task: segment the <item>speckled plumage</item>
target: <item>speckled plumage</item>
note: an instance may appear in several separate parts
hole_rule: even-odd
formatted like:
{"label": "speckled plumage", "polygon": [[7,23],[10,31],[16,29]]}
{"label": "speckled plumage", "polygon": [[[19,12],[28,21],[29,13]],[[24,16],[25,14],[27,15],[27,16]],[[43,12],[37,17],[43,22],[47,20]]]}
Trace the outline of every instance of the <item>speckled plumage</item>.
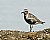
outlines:
{"label": "speckled plumage", "polygon": [[46,23],[41,21],[37,18],[37,17],[30,13],[29,13],[27,9],[25,11],[25,8],[23,14],[24,12],[24,20],[29,24],[34,24],[32,25],[37,24],[41,24]]}

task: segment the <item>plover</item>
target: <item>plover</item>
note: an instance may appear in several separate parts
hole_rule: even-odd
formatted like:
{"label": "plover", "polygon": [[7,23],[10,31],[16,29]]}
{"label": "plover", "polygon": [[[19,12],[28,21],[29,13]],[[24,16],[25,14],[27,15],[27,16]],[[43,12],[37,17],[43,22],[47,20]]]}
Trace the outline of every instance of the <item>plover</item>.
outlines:
{"label": "plover", "polygon": [[29,13],[27,9],[23,9],[25,10],[22,12],[20,12],[24,14],[24,19],[29,25],[30,23],[30,33],[32,29],[31,25],[42,24],[46,22],[43,22],[37,18],[37,17],[30,13]]}

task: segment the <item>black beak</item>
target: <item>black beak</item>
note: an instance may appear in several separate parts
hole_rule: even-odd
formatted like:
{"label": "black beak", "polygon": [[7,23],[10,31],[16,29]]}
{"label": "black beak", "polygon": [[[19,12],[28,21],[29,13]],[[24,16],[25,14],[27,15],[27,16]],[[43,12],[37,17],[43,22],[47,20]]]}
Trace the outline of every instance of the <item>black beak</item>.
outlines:
{"label": "black beak", "polygon": [[25,12],[20,12],[23,13]]}

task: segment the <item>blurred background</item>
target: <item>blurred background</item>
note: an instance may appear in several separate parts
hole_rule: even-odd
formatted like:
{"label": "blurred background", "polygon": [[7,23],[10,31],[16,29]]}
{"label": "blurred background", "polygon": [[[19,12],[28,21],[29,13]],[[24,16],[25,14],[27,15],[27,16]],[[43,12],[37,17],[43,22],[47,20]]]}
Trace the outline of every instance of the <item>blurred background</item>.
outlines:
{"label": "blurred background", "polygon": [[30,11],[28,12],[30,12],[35,15],[35,16],[41,20],[47,22],[43,25],[39,24],[40,25],[34,25],[34,26],[33,30],[36,31],[42,30],[46,28],[50,28],[50,0],[0,0],[0,30],[14,30],[25,31],[29,31],[29,25],[24,21],[23,14],[21,14],[21,11],[23,11],[25,7],[26,8]]}

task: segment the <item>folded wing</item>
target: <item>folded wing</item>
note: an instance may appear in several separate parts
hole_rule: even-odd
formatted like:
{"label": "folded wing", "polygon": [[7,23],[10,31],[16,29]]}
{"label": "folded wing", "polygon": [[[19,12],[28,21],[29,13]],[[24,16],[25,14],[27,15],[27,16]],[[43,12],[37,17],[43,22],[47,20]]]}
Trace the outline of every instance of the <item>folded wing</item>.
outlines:
{"label": "folded wing", "polygon": [[37,17],[30,13],[28,15],[28,19],[31,19],[32,21],[41,22]]}

